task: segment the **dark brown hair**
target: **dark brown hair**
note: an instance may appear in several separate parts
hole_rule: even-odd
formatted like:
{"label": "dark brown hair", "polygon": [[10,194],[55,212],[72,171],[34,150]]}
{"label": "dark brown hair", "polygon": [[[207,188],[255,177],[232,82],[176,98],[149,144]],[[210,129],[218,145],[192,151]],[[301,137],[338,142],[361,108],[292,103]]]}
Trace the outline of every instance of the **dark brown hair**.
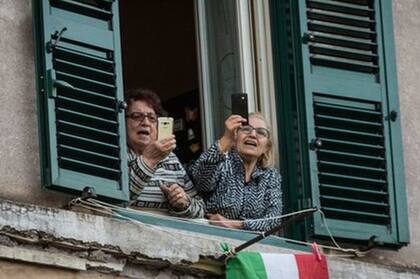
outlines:
{"label": "dark brown hair", "polygon": [[157,115],[160,116],[164,113],[159,96],[156,93],[149,89],[142,88],[139,88],[135,89],[131,89],[126,91],[125,94],[125,100],[129,108],[133,101],[141,101],[145,102],[150,106],[151,106]]}

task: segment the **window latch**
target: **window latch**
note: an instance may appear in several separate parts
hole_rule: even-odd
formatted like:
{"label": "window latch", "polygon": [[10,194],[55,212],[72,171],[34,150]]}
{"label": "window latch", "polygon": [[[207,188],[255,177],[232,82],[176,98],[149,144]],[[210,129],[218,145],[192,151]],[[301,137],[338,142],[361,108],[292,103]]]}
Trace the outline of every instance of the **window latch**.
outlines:
{"label": "window latch", "polygon": [[[52,39],[47,43],[47,52],[50,53],[55,49],[62,36],[62,35],[67,29],[67,27],[65,27],[60,30],[62,31],[55,31]],[[55,37],[57,38],[53,39]]]}
{"label": "window latch", "polygon": [[54,70],[48,70],[47,73],[47,90],[48,96],[49,98],[53,98],[57,97],[56,90],[53,88],[71,89],[71,90],[75,89],[75,87],[69,83],[63,80],[56,79],[55,72]]}

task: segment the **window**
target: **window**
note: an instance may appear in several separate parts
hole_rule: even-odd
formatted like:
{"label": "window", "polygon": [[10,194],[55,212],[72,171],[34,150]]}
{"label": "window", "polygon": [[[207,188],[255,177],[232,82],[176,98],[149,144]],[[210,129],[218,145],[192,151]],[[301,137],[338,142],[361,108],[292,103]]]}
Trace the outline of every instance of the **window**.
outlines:
{"label": "window", "polygon": [[[263,109],[266,116],[272,106],[277,115],[280,163],[284,181],[288,212],[318,205],[325,213],[333,235],[347,241],[366,241],[370,239],[388,245],[396,246],[408,243],[408,228],[392,30],[391,0],[271,0],[269,10],[271,18],[273,64],[268,51],[265,59],[274,69],[275,90],[266,90],[270,83],[262,79],[269,77],[271,67],[263,68],[259,63],[264,46],[270,36],[263,36],[255,22],[265,22],[259,12],[265,9],[258,0],[186,0],[174,10],[174,1],[60,0],[33,1],[37,60],[38,98],[43,185],[55,189],[80,192],[85,186],[93,186],[99,196],[121,202],[128,201],[127,154],[123,99],[123,89],[142,85],[165,88],[162,100],[173,107],[177,97],[189,96],[200,104],[202,142],[208,146],[220,135],[224,118],[229,114],[230,93],[245,92],[249,94],[250,110]],[[318,217],[292,227],[290,234],[295,239],[324,238],[328,234]],[[172,221],[144,217],[146,221],[186,229],[185,225]],[[251,236],[216,228],[213,233],[243,239]],[[183,71],[183,81],[178,80],[177,86],[166,86],[178,71]],[[187,229],[203,232],[199,225],[191,225]],[[155,64],[166,63],[164,75]],[[178,56],[189,58],[186,66]],[[160,30],[167,35],[152,37]],[[188,38],[181,44],[176,40],[183,37]]]}
{"label": "window", "polygon": [[[35,33],[37,52],[37,63],[39,116],[43,182],[47,187],[71,191],[80,191],[87,186],[94,187],[99,196],[124,201],[128,200],[128,190],[123,99],[124,88],[151,87],[159,92],[164,105],[175,118],[175,129],[183,130],[182,119],[184,112],[181,107],[187,102],[200,106],[202,120],[197,133],[207,147],[222,134],[224,120],[230,113],[230,94],[249,91],[250,110],[255,110],[255,96],[254,92],[250,31],[249,23],[242,25],[239,33],[239,24],[249,19],[249,1],[224,0],[214,1],[181,0],[177,2],[168,0],[140,1],[78,0],[71,1],[55,0],[44,0],[34,3]],[[183,145],[180,139],[178,145]]]}

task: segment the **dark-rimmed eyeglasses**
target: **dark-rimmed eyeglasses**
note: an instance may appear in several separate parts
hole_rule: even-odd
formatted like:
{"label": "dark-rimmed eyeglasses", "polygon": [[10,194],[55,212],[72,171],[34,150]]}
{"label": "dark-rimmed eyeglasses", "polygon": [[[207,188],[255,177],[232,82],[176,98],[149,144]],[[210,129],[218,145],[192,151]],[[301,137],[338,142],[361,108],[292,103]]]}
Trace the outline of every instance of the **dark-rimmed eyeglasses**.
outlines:
{"label": "dark-rimmed eyeglasses", "polygon": [[126,117],[131,119],[134,121],[139,122],[139,123],[144,121],[146,117],[151,123],[156,123],[157,121],[158,116],[154,113],[147,113],[147,114],[139,112],[133,112],[131,113],[126,115]]}
{"label": "dark-rimmed eyeglasses", "polygon": [[249,125],[239,126],[239,131],[247,135],[251,134],[254,129],[257,137],[260,138],[269,138],[270,134],[269,130],[265,128],[261,127],[255,128]]}

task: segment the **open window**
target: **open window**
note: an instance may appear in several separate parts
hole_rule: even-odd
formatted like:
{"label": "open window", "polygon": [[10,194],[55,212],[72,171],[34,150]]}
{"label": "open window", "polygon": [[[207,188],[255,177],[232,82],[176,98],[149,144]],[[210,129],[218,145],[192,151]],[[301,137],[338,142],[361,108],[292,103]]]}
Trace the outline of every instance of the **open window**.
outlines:
{"label": "open window", "polygon": [[[182,157],[190,147],[190,128],[201,151],[221,135],[224,118],[230,113],[230,94],[240,92],[249,93],[250,112],[260,107],[258,100],[266,97],[267,92],[258,88],[260,84],[254,46],[255,28],[250,23],[255,15],[252,11],[258,0],[151,0],[147,1],[111,0],[33,0],[37,65],[38,104],[43,185],[56,189],[79,192],[86,186],[94,187],[99,196],[121,201],[128,201],[127,154],[123,99],[124,88],[149,87],[159,92],[166,108],[176,119],[176,130],[181,142],[180,156],[186,164],[193,156]],[[320,207],[325,213],[333,236],[348,241],[372,241],[392,246],[408,244],[408,227],[392,27],[391,0],[385,0],[271,0],[270,4],[273,51],[281,172],[283,176],[288,212],[314,206]],[[329,234],[317,214],[313,219],[293,226],[290,236],[295,239],[327,238]],[[199,226],[181,224],[169,219],[165,225],[204,232]],[[228,232],[214,228],[214,234],[229,234],[240,239],[240,232]],[[186,114],[195,112],[195,126],[188,126]],[[144,222],[161,223],[154,219],[143,217]]]}
{"label": "open window", "polygon": [[196,158],[200,152],[223,134],[223,122],[230,113],[230,94],[248,91],[251,111],[255,109],[255,98],[251,51],[250,26],[241,24],[248,18],[249,2],[233,0],[178,0],[122,1],[100,0],[34,0],[35,36],[37,51],[37,74],[40,133],[43,184],[51,188],[72,191],[80,191],[88,186],[94,188],[99,196],[128,201],[127,189],[126,142],[123,99],[123,90],[141,87],[146,87],[158,92],[169,115],[175,118],[175,132],[178,141],[176,153],[185,164]]}

